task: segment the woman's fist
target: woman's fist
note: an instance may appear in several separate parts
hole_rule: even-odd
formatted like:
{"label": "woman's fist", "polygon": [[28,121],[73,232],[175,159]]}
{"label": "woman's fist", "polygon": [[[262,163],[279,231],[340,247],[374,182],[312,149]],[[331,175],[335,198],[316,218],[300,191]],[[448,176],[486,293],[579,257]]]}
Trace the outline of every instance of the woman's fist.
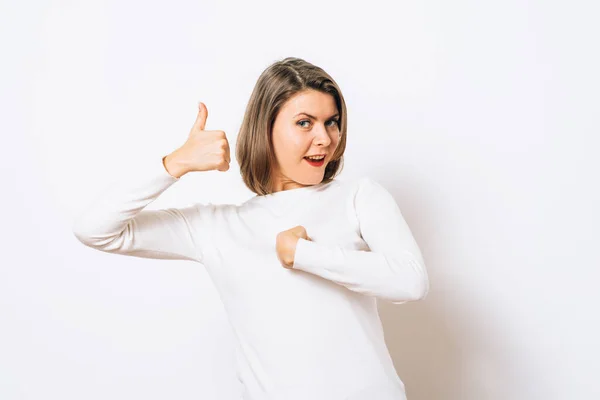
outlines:
{"label": "woman's fist", "polygon": [[198,103],[199,110],[196,120],[192,127],[187,140],[183,145],[163,160],[168,171],[170,169],[168,163],[171,162],[179,166],[180,169],[184,169],[185,173],[193,171],[208,171],[213,170],[228,171],[230,162],[230,150],[228,141],[225,132],[220,130],[205,130],[206,121],[208,113],[207,109],[203,102]]}
{"label": "woman's fist", "polygon": [[299,239],[312,240],[308,237],[306,229],[300,225],[277,234],[276,239],[276,247],[277,255],[283,267],[291,269],[294,263],[296,246]]}

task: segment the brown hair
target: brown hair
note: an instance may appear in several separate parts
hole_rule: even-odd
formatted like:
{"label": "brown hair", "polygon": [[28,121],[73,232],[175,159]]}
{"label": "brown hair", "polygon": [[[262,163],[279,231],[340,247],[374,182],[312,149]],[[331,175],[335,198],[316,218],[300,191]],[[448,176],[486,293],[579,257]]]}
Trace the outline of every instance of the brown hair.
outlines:
{"label": "brown hair", "polygon": [[340,137],[337,147],[325,169],[324,177],[321,183],[327,183],[340,173],[343,167],[343,155],[346,145],[347,119],[346,105],[340,89],[332,77],[322,69],[302,59],[293,57],[287,57],[268,66],[259,77],[250,97],[238,135],[236,145],[236,158],[240,166],[240,172],[245,185],[253,192],[259,195],[272,194],[272,167],[276,162],[272,139],[272,127],[278,113],[285,102],[295,94],[308,89],[316,90],[332,95],[335,101],[339,114],[339,125]]}

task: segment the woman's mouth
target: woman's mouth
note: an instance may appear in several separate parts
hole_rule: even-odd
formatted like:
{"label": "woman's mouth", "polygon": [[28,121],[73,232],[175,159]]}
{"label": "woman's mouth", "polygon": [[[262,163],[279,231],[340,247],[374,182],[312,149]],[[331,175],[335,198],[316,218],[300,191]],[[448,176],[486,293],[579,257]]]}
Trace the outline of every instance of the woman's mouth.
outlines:
{"label": "woman's mouth", "polygon": [[320,160],[313,160],[306,157],[303,159],[305,160],[312,166],[319,167],[323,165],[324,163],[325,157],[324,157]]}

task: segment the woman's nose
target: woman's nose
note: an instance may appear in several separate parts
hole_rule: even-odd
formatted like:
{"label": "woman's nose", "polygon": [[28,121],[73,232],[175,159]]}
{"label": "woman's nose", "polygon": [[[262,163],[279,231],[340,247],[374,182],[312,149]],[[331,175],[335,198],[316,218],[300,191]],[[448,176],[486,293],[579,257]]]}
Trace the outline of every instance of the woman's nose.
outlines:
{"label": "woman's nose", "polygon": [[323,143],[323,145],[328,145],[331,141],[326,128],[324,125],[317,125],[315,128],[315,137],[316,135],[315,141],[318,143]]}

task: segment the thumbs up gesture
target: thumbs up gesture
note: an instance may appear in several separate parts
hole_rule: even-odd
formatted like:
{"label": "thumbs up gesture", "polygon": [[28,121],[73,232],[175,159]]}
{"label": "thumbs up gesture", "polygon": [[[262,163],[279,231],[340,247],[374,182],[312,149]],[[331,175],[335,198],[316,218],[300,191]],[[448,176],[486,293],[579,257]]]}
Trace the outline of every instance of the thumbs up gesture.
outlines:
{"label": "thumbs up gesture", "polygon": [[[230,162],[230,147],[225,132],[220,130],[205,130],[206,121],[208,114],[207,108],[201,101],[198,105],[199,110],[196,119],[192,127],[187,140],[184,144],[172,153],[164,158],[164,164],[168,171],[179,171],[175,176],[180,176],[188,172],[195,171],[208,171],[213,170],[228,171]],[[175,165],[179,168],[168,168]]]}

